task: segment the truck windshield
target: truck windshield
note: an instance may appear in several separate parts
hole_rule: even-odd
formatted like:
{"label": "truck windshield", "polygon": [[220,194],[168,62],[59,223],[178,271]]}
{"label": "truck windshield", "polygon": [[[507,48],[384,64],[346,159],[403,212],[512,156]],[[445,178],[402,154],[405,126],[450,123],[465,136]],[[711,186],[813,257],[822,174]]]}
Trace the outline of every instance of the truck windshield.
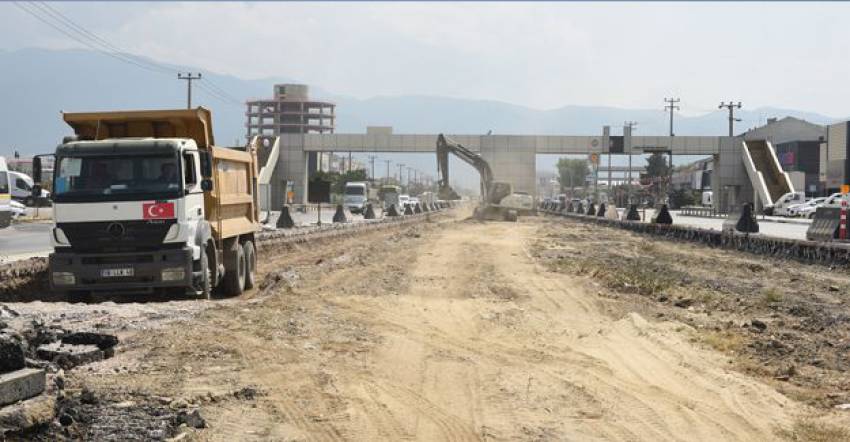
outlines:
{"label": "truck windshield", "polygon": [[178,197],[181,186],[180,176],[176,155],[160,155],[158,156],[67,156],[59,158],[54,185],[55,200],[62,202],[132,199],[136,198],[153,199]]}
{"label": "truck windshield", "polygon": [[351,186],[345,188],[345,193],[346,195],[350,195],[361,196],[365,194],[365,190],[363,187],[359,186]]}
{"label": "truck windshield", "polygon": [[8,176],[7,172],[3,171],[0,171],[0,194],[5,194],[9,193],[9,183]]}

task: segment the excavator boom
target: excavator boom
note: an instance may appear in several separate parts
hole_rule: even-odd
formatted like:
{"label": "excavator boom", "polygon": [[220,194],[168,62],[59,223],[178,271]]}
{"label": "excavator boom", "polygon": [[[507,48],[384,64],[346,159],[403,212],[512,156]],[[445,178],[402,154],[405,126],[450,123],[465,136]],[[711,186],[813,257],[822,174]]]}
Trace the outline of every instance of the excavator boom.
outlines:
{"label": "excavator boom", "polygon": [[442,199],[459,199],[459,195],[449,186],[449,153],[452,153],[465,162],[471,165],[479,172],[481,180],[481,192],[483,200],[489,202],[490,189],[492,185],[493,176],[492,171],[488,163],[478,154],[470,150],[464,146],[447,138],[443,134],[439,134],[437,140],[437,159],[439,176],[439,197]]}

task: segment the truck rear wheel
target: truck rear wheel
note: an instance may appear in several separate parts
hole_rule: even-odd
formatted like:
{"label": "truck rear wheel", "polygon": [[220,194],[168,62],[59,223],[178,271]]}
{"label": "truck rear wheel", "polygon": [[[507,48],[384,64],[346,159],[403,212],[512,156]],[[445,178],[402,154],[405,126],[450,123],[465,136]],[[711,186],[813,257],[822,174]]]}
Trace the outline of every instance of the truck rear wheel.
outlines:
{"label": "truck rear wheel", "polygon": [[255,284],[256,256],[256,251],[253,242],[249,240],[244,242],[242,246],[244,253],[244,257],[246,265],[245,281],[244,285],[245,291],[254,288]]}
{"label": "truck rear wheel", "polygon": [[223,293],[228,296],[235,296],[240,295],[243,291],[245,286],[246,264],[244,250],[237,241],[234,240],[231,246],[225,248],[225,274],[222,283]]}

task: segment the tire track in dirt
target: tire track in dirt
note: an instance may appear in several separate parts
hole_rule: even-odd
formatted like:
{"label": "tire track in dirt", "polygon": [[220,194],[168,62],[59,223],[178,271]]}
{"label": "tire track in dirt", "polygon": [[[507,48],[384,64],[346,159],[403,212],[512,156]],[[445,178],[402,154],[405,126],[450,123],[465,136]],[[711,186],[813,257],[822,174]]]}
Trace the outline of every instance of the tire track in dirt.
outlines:
{"label": "tire track in dirt", "polygon": [[[766,386],[725,370],[719,358],[693,346],[670,324],[656,326],[633,314],[617,321],[604,314],[595,295],[584,290],[584,281],[544,271],[529,260],[525,245],[535,232],[534,225],[491,223],[462,223],[439,234],[420,249],[410,271],[412,285],[398,297],[349,298],[335,296],[331,302],[353,313],[384,337],[369,368],[368,377],[381,379],[381,385],[404,385],[404,402],[430,405],[412,408],[417,418],[429,420],[438,410],[441,416],[452,416],[479,437],[494,434],[498,438],[674,440],[762,439],[798,411],[794,404]],[[508,312],[514,308],[522,312],[508,329],[482,319],[482,311]],[[504,300],[484,292],[495,283],[522,295]],[[503,380],[484,384],[456,374],[467,372],[473,366],[484,379]],[[554,406],[543,410],[527,403],[535,395]],[[443,389],[427,381],[434,371],[442,374]],[[409,352],[389,351],[395,340],[406,343]],[[484,398],[482,408],[472,411],[477,397]],[[441,432],[424,434],[441,439],[452,437]],[[528,379],[525,393],[518,385],[518,379]],[[562,397],[566,390],[578,397]]]}

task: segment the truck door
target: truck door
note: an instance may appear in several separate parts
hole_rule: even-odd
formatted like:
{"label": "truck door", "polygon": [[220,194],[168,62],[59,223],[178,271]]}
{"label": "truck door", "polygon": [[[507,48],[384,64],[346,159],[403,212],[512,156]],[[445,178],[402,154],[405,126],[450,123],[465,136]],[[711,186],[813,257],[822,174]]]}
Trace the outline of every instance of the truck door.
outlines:
{"label": "truck door", "polygon": [[[199,156],[197,151],[185,151],[182,155],[181,167],[182,165],[185,194],[184,202],[186,223],[190,231],[187,243],[195,249],[194,244],[195,229],[201,221],[205,219],[204,208],[204,196],[201,188],[200,163]],[[195,259],[200,258],[200,250],[198,247],[193,254]]]}

